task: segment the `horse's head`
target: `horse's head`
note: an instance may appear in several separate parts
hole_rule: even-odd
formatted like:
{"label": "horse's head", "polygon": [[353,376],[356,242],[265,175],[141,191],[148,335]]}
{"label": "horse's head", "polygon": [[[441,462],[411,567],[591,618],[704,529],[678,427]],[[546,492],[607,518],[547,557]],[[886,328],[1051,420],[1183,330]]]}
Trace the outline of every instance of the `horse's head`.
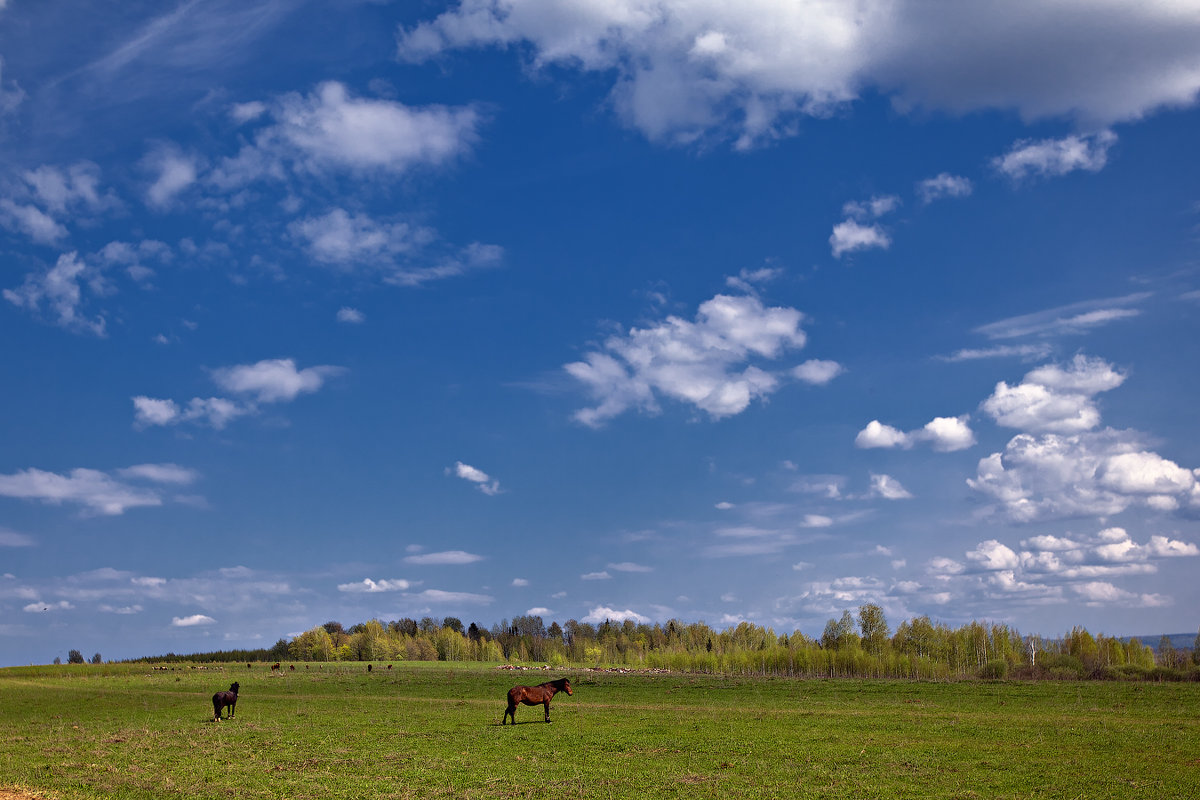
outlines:
{"label": "horse's head", "polygon": [[562,683],[562,687],[566,692],[569,696],[574,695],[568,679],[563,678]]}
{"label": "horse's head", "polygon": [[237,682],[233,682],[230,687],[230,691],[237,694],[241,685]]}

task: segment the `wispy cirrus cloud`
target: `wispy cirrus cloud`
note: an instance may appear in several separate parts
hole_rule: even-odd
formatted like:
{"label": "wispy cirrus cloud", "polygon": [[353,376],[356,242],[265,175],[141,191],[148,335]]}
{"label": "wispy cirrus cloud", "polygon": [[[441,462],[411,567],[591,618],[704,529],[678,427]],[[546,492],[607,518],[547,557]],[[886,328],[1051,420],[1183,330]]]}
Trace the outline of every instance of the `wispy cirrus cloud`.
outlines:
{"label": "wispy cirrus cloud", "polygon": [[1118,297],[1085,301],[1009,318],[979,326],[973,331],[991,339],[1009,339],[1025,337],[1051,337],[1086,333],[1098,327],[1138,316],[1141,312],[1140,305],[1152,296],[1148,291]]}

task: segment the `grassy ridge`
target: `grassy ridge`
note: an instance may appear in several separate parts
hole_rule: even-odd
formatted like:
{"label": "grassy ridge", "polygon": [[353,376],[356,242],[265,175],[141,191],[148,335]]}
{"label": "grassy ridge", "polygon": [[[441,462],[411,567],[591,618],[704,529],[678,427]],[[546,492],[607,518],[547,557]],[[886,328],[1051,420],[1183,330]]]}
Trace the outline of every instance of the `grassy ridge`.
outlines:
{"label": "grassy ridge", "polygon": [[[163,672],[136,665],[0,669],[0,786],[20,786],[54,798],[193,798],[531,797],[538,798],[675,797],[1194,797],[1200,764],[1200,684],[1048,683],[918,683],[883,681],[816,681],[570,672],[576,695],[555,697],[551,725],[541,723],[541,707],[520,707],[517,726],[499,727],[507,687],[557,677],[436,663],[367,672],[364,665],[328,664],[274,676],[263,666]],[[243,686],[236,720],[212,724],[210,695],[235,680]]]}

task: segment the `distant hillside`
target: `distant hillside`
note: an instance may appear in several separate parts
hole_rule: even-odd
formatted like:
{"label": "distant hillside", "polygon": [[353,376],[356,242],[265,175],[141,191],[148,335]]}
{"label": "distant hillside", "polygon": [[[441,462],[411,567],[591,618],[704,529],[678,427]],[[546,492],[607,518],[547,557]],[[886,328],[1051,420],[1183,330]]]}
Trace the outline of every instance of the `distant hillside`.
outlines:
{"label": "distant hillside", "polygon": [[[1177,650],[1192,650],[1195,644],[1198,633],[1183,633],[1167,634],[1173,648]],[[1141,644],[1148,646],[1157,651],[1163,634],[1145,635],[1133,637],[1122,637],[1122,641],[1128,643],[1132,638],[1137,638]]]}

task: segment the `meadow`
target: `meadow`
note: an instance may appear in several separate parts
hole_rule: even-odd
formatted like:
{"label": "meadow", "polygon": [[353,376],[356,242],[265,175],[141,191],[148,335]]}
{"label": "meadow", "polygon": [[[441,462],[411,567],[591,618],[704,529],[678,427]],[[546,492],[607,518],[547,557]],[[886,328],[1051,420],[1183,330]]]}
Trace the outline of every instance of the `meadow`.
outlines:
{"label": "meadow", "polygon": [[[676,674],[625,674],[576,670],[509,672],[489,665],[436,662],[382,664],[314,664],[272,674],[267,664],[158,668],[135,664],[10,668],[0,670],[0,797],[58,798],[655,798],[803,797],[839,798],[1200,798],[1200,684],[1088,681],[919,682],[838,679],[816,680]],[[534,684],[560,676],[570,677],[575,695],[559,694],[552,703],[552,724],[542,723],[542,707],[519,707],[516,726],[501,726],[505,692],[514,683]],[[210,696],[236,680],[242,685],[235,719],[214,724]]]}

